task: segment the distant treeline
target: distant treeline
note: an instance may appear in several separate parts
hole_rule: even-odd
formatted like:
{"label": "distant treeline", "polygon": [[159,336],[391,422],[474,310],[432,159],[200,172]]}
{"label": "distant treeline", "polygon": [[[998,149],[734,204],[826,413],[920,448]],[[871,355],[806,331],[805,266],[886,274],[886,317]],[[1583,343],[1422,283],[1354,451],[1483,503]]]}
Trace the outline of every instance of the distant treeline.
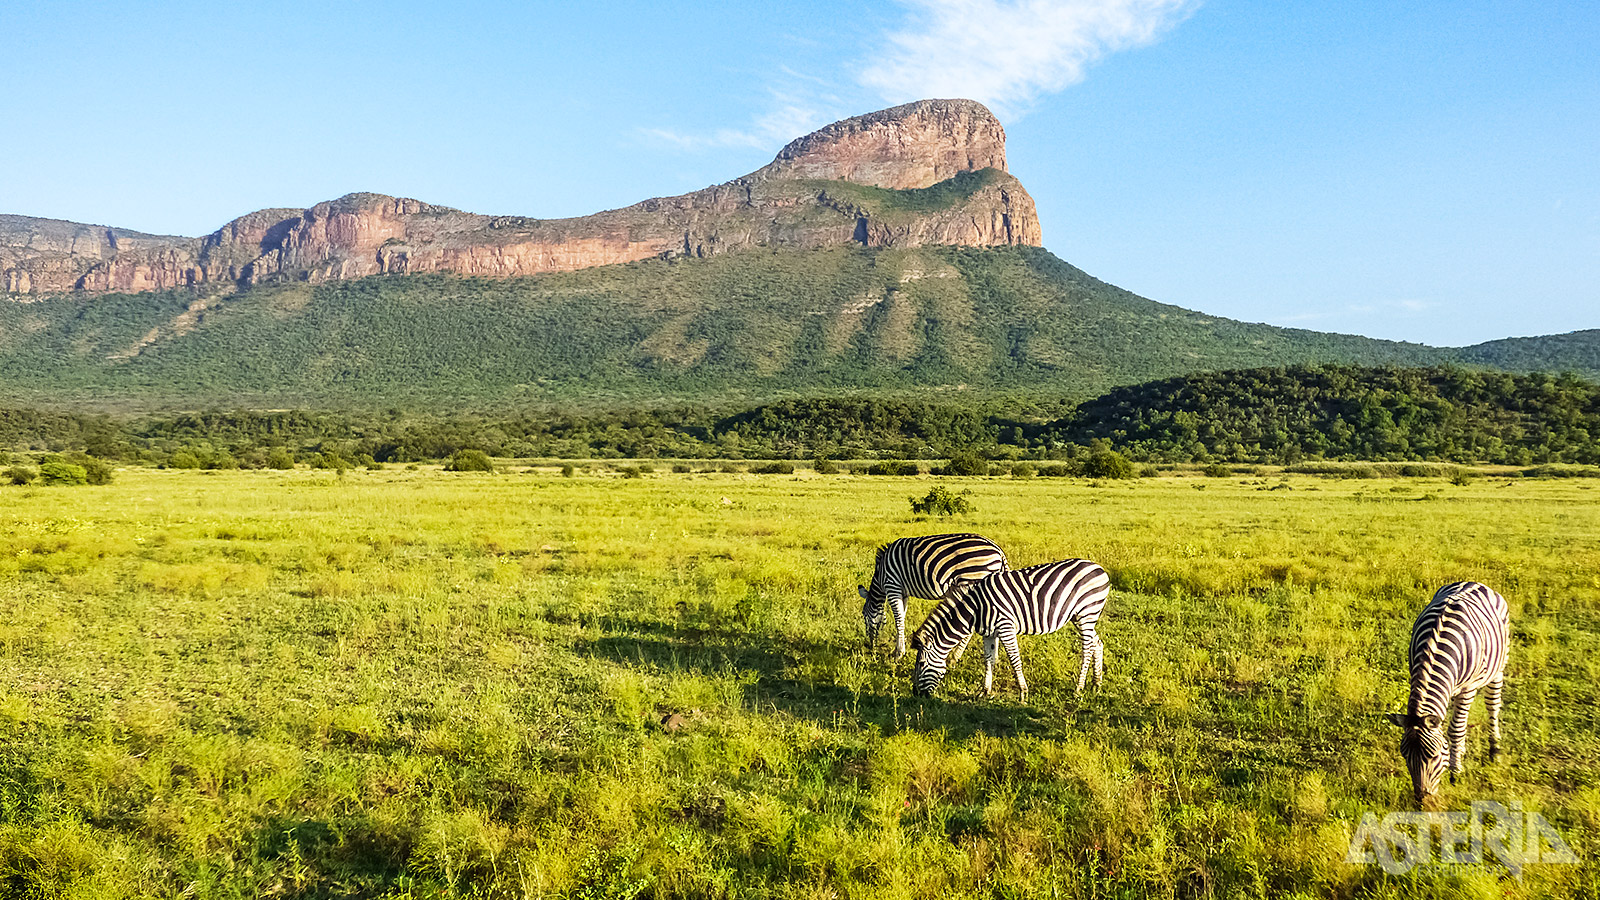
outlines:
{"label": "distant treeline", "polygon": [[402,412],[244,411],[199,413],[136,419],[24,409],[0,409],[0,446],[15,450],[82,451],[101,458],[216,467],[281,465],[283,460],[407,462],[444,459],[465,448],[503,457],[746,459],[879,458],[932,459],[977,455],[993,459],[1073,460],[1108,445],[1137,462],[1243,462],[1292,464],[1308,460],[1427,460],[1500,464],[1600,463],[1600,387],[1572,376],[1516,375],[1447,368],[1379,368],[1311,366],[1210,373],[1121,388],[1072,409],[994,402],[982,407],[953,402],[888,399],[793,399],[745,409],[720,410],[699,406],[576,411],[543,409],[496,417],[429,415]]}

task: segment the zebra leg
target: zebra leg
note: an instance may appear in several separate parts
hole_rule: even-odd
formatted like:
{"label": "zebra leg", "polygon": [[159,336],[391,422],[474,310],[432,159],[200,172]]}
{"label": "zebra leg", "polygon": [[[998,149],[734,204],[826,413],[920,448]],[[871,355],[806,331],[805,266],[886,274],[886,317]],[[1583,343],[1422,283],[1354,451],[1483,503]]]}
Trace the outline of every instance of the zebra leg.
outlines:
{"label": "zebra leg", "polygon": [[1104,657],[1104,646],[1103,641],[1096,636],[1095,646],[1094,675],[1094,682],[1097,690],[1101,688],[1103,681]]}
{"label": "zebra leg", "polygon": [[1456,775],[1462,771],[1462,761],[1464,756],[1468,717],[1475,694],[1475,691],[1464,691],[1457,697],[1454,715],[1450,725],[1450,757],[1449,764],[1451,773],[1450,778],[1452,784],[1456,784]]}
{"label": "zebra leg", "polygon": [[894,620],[896,632],[896,646],[894,658],[898,659],[904,656],[906,652],[907,640],[905,627],[906,611],[905,599],[903,594],[892,594],[885,596]]}
{"label": "zebra leg", "polygon": [[998,637],[1003,644],[1010,659],[1016,679],[1019,691],[1019,695],[1022,702],[1026,702],[1027,694],[1027,685],[1023,673],[1016,633],[1015,631],[1006,631]]}
{"label": "zebra leg", "polygon": [[1489,757],[1491,762],[1495,761],[1499,755],[1500,731],[1500,720],[1502,704],[1503,675],[1488,683],[1486,693],[1486,702],[1490,723],[1490,750]]}
{"label": "zebra leg", "polygon": [[983,652],[985,659],[985,669],[984,688],[985,696],[993,696],[992,686],[994,665],[998,651],[998,645],[997,640],[993,635],[983,637]]}
{"label": "zebra leg", "polygon": [[1081,695],[1086,678],[1092,666],[1096,670],[1095,686],[1099,687],[1102,677],[1098,654],[1099,640],[1092,623],[1087,623],[1080,626],[1081,654],[1081,664],[1077,683],[1076,692]]}

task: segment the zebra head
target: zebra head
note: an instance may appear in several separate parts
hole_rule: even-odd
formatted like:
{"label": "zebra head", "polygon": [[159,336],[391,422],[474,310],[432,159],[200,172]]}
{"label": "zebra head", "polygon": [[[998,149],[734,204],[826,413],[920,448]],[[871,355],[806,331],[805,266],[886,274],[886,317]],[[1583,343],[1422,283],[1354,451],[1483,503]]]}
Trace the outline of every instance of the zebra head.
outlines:
{"label": "zebra head", "polygon": [[1438,715],[1416,715],[1392,713],[1387,716],[1388,721],[1404,729],[1400,745],[1400,751],[1407,764],[1412,779],[1415,798],[1419,805],[1425,807],[1430,799],[1437,795],[1440,778],[1446,766],[1446,743],[1442,728],[1442,717]]}
{"label": "zebra head", "polygon": [[875,576],[870,589],[858,585],[858,592],[863,600],[862,613],[866,636],[866,644],[869,648],[874,645],[879,630],[886,620],[886,610],[885,595]]}
{"label": "zebra head", "polygon": [[909,647],[916,653],[913,680],[913,696],[931,696],[938,690],[947,672],[949,655],[956,642],[940,641],[941,633],[926,634],[923,627],[910,637]]}

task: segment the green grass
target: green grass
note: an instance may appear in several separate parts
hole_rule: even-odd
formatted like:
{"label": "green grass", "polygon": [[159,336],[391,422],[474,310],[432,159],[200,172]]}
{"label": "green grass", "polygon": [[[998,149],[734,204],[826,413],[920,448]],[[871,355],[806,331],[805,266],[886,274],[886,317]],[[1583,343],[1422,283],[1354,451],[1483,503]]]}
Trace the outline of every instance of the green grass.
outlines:
{"label": "green grass", "polygon": [[[646,473],[637,478],[511,465],[497,475],[394,468],[344,473],[120,470],[111,486],[0,487],[0,895],[11,897],[789,897],[1592,896],[1600,883],[1600,756],[1600,511],[1586,479],[1508,480],[1157,477],[1125,482]],[[1489,767],[1481,728],[1469,737],[1468,773],[1444,798],[1521,800],[1550,819],[1584,863],[1530,869],[1520,882],[1489,868],[1394,877],[1343,863],[1349,831],[1363,812],[1409,808],[1409,784],[1383,713],[1400,708],[1406,691],[1402,652],[1413,616],[1441,582],[1482,579],[1508,596],[1514,623],[1503,759]],[[1106,565],[1116,588],[1100,631],[1107,644],[1106,688],[1075,701],[1076,641],[1070,634],[1023,639],[1031,702],[1019,705],[1008,674],[985,700],[977,653],[960,663],[938,699],[911,698],[908,664],[862,648],[856,584],[867,580],[874,546],[897,535],[971,528],[999,540],[1015,565],[1082,555]],[[952,519],[911,518],[906,499],[936,483],[971,491],[975,512]]]}

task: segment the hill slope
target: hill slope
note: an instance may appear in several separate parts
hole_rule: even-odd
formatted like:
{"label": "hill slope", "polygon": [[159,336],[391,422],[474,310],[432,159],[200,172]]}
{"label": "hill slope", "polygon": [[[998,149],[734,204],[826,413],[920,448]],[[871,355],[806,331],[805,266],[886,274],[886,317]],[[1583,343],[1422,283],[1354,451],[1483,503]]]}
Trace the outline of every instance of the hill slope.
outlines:
{"label": "hill slope", "polygon": [[757,400],[781,396],[854,393],[1094,396],[1113,386],[1206,370],[1319,362],[1426,365],[1454,359],[1451,350],[1236,322],[1153,302],[1094,279],[1041,249],[926,247],[908,250],[762,251],[703,259],[658,260],[498,281],[432,275],[262,287],[225,298],[196,299],[184,291],[57,297],[26,304],[0,304],[0,377],[13,400],[177,407],[331,404],[362,407],[564,401]]}

